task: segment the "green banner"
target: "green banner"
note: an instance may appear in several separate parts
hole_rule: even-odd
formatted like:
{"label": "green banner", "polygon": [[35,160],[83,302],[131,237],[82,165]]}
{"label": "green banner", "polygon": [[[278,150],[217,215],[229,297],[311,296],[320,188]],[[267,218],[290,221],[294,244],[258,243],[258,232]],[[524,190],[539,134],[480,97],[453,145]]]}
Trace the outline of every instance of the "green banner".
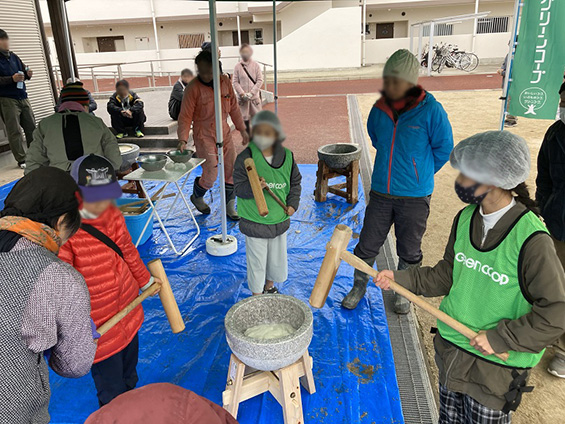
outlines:
{"label": "green banner", "polygon": [[554,119],[558,108],[559,96],[558,92],[563,80],[563,76],[565,68],[565,0],[524,0],[517,46],[513,64],[509,94],[509,114],[537,119]]}

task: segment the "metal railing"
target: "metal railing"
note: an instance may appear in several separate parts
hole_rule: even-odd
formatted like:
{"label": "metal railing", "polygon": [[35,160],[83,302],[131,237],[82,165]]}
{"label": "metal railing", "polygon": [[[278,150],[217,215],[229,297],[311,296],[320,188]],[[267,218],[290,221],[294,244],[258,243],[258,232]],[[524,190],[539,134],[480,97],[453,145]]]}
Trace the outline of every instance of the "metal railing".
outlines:
{"label": "metal railing", "polygon": [[[147,77],[148,81],[148,87],[153,88],[157,88],[156,81],[157,77],[168,77],[168,86],[174,85],[173,76],[178,77],[181,71],[169,71],[155,70],[155,63],[172,62],[176,62],[189,60],[194,62],[194,57],[190,58],[153,59],[125,62],[117,62],[97,64],[86,64],[77,66],[79,71],[83,79],[87,78],[84,73],[80,71],[85,71],[89,74],[94,86],[93,92],[100,93],[98,79],[101,78],[113,79],[114,84],[119,80],[129,77]],[[62,88],[63,83],[59,65],[54,65],[53,69],[58,90]],[[149,64],[149,71],[136,71],[124,70],[125,65],[141,65],[144,64]],[[256,60],[263,68],[264,82],[263,89],[268,91],[267,80],[266,76],[268,67],[272,68],[273,65]],[[238,60],[240,56],[226,56],[221,59],[234,59]],[[115,70],[109,70],[99,69],[100,68],[115,67]]]}

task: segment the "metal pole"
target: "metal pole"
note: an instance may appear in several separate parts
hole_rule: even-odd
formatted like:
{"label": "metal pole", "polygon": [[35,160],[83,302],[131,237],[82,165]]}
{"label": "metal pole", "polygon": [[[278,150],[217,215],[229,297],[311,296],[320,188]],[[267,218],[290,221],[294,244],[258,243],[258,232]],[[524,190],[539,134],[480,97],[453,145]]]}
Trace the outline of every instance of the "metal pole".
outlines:
{"label": "metal pole", "polygon": [[433,46],[433,42],[435,27],[435,22],[431,21],[430,23],[430,27],[429,32],[430,30],[429,39],[428,59],[427,64],[428,64],[427,75],[431,77],[432,70],[433,52],[434,54]]}
{"label": "metal pole", "polygon": [[366,19],[366,0],[363,0],[362,7],[362,59],[361,63],[363,67],[366,66],[366,24],[367,26]]}
{"label": "metal pole", "polygon": [[210,22],[211,45],[213,65],[213,78],[214,100],[215,115],[216,137],[216,145],[218,152],[218,166],[220,181],[221,217],[222,241],[225,244],[227,237],[226,195],[225,190],[224,154],[223,153],[223,131],[222,118],[220,73],[217,40],[216,15],[216,0],[209,0]]}
{"label": "metal pole", "polygon": [[504,131],[504,122],[506,117],[506,113],[508,105],[508,92],[511,79],[515,49],[518,43],[516,41],[518,32],[519,18],[521,10],[521,0],[516,0],[514,10],[514,23],[511,41],[509,44],[509,51],[506,60],[506,69],[503,86],[502,104],[501,109],[499,129]]}
{"label": "metal pole", "polygon": [[274,91],[275,113],[278,114],[278,93],[277,68],[278,70],[277,61],[277,29],[276,6],[276,2],[277,1],[273,0],[273,4],[272,8],[273,12],[273,44],[274,78]]}
{"label": "metal pole", "polygon": [[410,26],[409,35],[410,39],[409,48],[410,52],[414,53],[413,46],[413,27],[412,25]]}
{"label": "metal pole", "polygon": [[423,24],[419,24],[418,31],[418,57],[420,62],[422,61],[423,57],[422,58],[423,52]]}
{"label": "metal pole", "polygon": [[156,84],[155,75],[153,62],[151,60],[150,65],[151,78],[153,86],[154,87],[156,87]]}
{"label": "metal pole", "polygon": [[[476,43],[477,29],[478,20],[475,16],[473,23],[474,22],[471,51],[475,52]],[[475,14],[479,14],[479,1],[481,0],[475,0]]]}
{"label": "metal pole", "polygon": [[[61,15],[63,19],[63,23],[64,27],[63,34],[69,62],[69,70],[71,81],[75,82],[76,77],[75,70],[75,65],[73,61],[73,57],[72,53],[70,31],[67,13],[65,4],[64,0],[60,0]],[[67,81],[63,81],[63,85],[65,85]]]}
{"label": "metal pole", "polygon": [[154,33],[156,47],[156,51],[158,63],[158,68],[159,72],[161,71],[160,52],[159,40],[158,35],[156,20],[156,17],[154,5],[154,0],[150,0],[150,4],[151,10]]}

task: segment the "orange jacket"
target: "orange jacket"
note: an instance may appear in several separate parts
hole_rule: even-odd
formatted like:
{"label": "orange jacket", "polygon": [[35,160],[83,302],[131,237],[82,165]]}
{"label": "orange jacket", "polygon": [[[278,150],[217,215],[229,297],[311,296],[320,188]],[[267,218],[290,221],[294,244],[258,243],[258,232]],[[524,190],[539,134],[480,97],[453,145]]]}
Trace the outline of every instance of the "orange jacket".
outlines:
{"label": "orange jacket", "polygon": [[[140,289],[148,283],[151,277],[131,239],[125,223],[125,219],[117,207],[111,205],[102,215],[95,219],[82,221],[95,227],[104,233],[116,243],[123,253],[123,259],[109,247],[81,229],[60,249],[59,257],[70,264],[84,276],[89,290],[91,302],[91,316],[97,327],[105,322],[135,299]],[[124,349],[132,340],[140,328],[144,318],[142,307],[139,305],[103,336],[99,339],[94,363],[100,362]]]}
{"label": "orange jacket", "polygon": [[[185,89],[178,121],[178,139],[184,141],[188,141],[191,127],[193,123],[194,139],[201,139],[209,137],[215,140],[216,134],[215,124],[214,93],[213,88],[205,85],[200,82],[198,78],[194,78]],[[237,98],[230,80],[227,76],[222,75],[220,81],[222,104],[222,111],[223,133],[225,139],[230,133],[230,128],[227,121],[229,115],[238,131],[245,131],[246,129],[239,107]]]}

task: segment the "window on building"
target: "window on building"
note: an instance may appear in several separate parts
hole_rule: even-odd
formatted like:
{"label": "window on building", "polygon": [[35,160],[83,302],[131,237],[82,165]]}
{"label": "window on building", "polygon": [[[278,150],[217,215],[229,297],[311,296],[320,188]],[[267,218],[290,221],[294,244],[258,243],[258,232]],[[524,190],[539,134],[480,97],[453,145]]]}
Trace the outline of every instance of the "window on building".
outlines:
{"label": "window on building", "polygon": [[509,16],[504,16],[500,17],[494,17],[482,18],[478,19],[477,24],[477,33],[480,34],[497,33],[501,33],[508,32],[509,20]]}
{"label": "window on building", "polygon": [[178,37],[179,48],[183,49],[184,48],[199,48],[204,43],[205,39],[205,34],[201,33],[202,34],[179,34]]}
{"label": "window on building", "polygon": [[[435,24],[434,27],[434,36],[449,36],[453,35],[453,24],[449,24],[444,23],[440,24]],[[423,36],[425,37],[429,37],[430,33],[430,25],[425,25],[423,29]]]}
{"label": "window on building", "polygon": [[376,39],[381,39],[394,38],[394,23],[377,23],[376,26]]}
{"label": "window on building", "polygon": [[96,39],[98,47],[98,52],[108,52],[125,51],[125,44],[123,36],[113,36],[111,37],[97,37]]}
{"label": "window on building", "polygon": [[[241,33],[241,43],[244,44],[249,44],[249,31],[247,30],[242,30]],[[233,46],[238,46],[239,44],[239,38],[238,31],[232,31],[232,40]]]}
{"label": "window on building", "polygon": [[263,38],[263,29],[255,29],[254,32],[254,40],[256,45],[261,45],[264,43]]}

